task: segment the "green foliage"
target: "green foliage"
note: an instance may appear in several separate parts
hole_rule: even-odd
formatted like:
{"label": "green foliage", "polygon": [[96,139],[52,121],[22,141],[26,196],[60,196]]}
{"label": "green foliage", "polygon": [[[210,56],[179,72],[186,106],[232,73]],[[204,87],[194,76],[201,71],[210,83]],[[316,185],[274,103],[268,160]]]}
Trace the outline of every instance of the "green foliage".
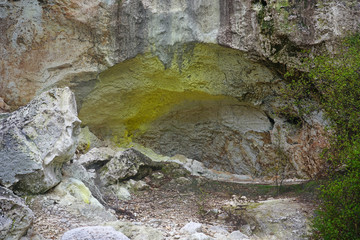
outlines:
{"label": "green foliage", "polygon": [[312,111],[322,109],[329,121],[330,147],[324,154],[330,164],[329,181],[320,188],[320,197],[321,203],[313,223],[313,239],[360,239],[360,131],[360,35],[355,35],[344,40],[337,50],[335,54],[328,53],[318,56],[304,59],[302,67],[307,73],[298,73],[291,71],[286,75],[291,82],[284,92],[288,99],[293,98],[290,103],[295,105],[295,108],[289,105],[284,111],[291,115],[295,113],[300,114],[302,118]]}

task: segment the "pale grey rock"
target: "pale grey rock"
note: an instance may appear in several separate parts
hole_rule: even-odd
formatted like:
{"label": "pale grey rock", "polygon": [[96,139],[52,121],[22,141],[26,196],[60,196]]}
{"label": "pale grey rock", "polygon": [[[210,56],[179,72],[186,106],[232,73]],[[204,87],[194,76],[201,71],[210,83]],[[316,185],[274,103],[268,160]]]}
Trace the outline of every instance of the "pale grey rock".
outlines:
{"label": "pale grey rock", "polygon": [[190,222],[185,225],[185,226],[180,229],[180,232],[187,234],[193,234],[199,232],[203,231],[202,230],[202,225],[203,224],[194,222]]}
{"label": "pale grey rock", "polygon": [[105,221],[112,221],[116,220],[116,216],[103,205],[94,197],[89,189],[83,182],[77,179],[73,178],[64,178],[60,184],[54,188],[54,190],[42,197],[41,196],[36,200],[39,202],[44,201],[44,198],[54,199],[52,201],[56,201],[59,208],[66,209],[69,215],[81,216],[82,219],[92,222],[102,223]]}
{"label": "pale grey rock", "polygon": [[196,233],[192,234],[189,238],[188,236],[188,240],[213,240],[215,239],[211,237],[206,235],[203,233]]}
{"label": "pale grey rock", "polygon": [[101,167],[111,160],[115,155],[116,151],[109,147],[98,147],[100,148],[95,148],[91,149],[88,153],[82,154],[76,162],[76,163],[84,166],[85,168],[90,169],[97,169]]}
{"label": "pale grey rock", "polygon": [[226,229],[220,226],[211,226],[208,230],[214,233],[218,233],[226,235],[230,234],[229,233]]}
{"label": "pale grey rock", "polygon": [[59,183],[61,179],[61,166],[71,158],[75,152],[79,130],[80,121],[77,117],[77,113],[75,99],[73,94],[69,88],[57,88],[43,93],[30,102],[29,104],[10,114],[7,118],[0,120],[0,163],[2,167],[0,174],[0,183],[3,185],[21,192],[37,193],[41,193],[46,191]]}
{"label": "pale grey rock", "polygon": [[27,230],[31,227],[35,216],[34,215],[31,209],[27,207],[24,201],[19,197],[14,194],[10,190],[0,186],[0,239],[7,240],[17,240],[26,234]]}
{"label": "pale grey rock", "polygon": [[252,234],[252,226],[251,228],[250,224],[244,224],[246,225],[242,225],[240,228],[240,231],[246,235],[249,236],[253,235]]}
{"label": "pale grey rock", "polygon": [[134,192],[138,191],[142,191],[147,189],[151,187],[143,181],[142,180],[136,181],[132,179],[131,179],[125,183],[125,186],[129,189]]}
{"label": "pale grey rock", "polygon": [[244,225],[250,225],[251,234],[250,238],[254,237],[256,239],[290,239],[299,240],[304,239],[304,236],[308,235],[310,230],[309,213],[306,211],[307,207],[293,198],[287,198],[283,199],[273,199],[264,201],[260,201],[257,203],[249,203],[242,217],[248,223]]}
{"label": "pale grey rock", "polygon": [[[123,152],[117,152],[113,158],[99,170],[99,176],[102,184],[106,185],[116,184],[120,180],[136,176],[146,176],[151,172],[148,172],[149,168],[154,167],[159,165],[159,163],[154,162],[148,157],[135,149],[131,148]],[[140,167],[142,167],[142,172],[140,171]]]}
{"label": "pale grey rock", "polygon": [[74,178],[79,180],[83,182],[90,191],[91,193],[102,205],[107,206],[107,205],[103,198],[103,195],[100,190],[98,185],[95,182],[97,175],[94,169],[91,169],[87,170],[84,166],[79,164],[78,161],[76,161],[72,163],[67,163],[63,165],[62,172],[63,176],[69,178]]}
{"label": "pale grey rock", "polygon": [[157,229],[129,222],[126,222],[116,221],[114,222],[108,222],[104,224],[107,226],[111,226],[118,231],[122,232],[123,233],[128,237],[133,240],[163,240],[165,239],[162,233],[158,230]]}
{"label": "pale grey rock", "polygon": [[128,189],[124,186],[116,185],[111,185],[109,188],[111,189],[111,193],[115,194],[118,199],[121,200],[130,200],[131,198],[131,194]]}
{"label": "pale grey rock", "polygon": [[229,239],[232,240],[249,240],[249,237],[239,231],[234,231],[229,235]]}
{"label": "pale grey rock", "polygon": [[116,231],[115,230],[115,229],[111,227],[97,226],[88,226],[90,227],[86,227],[76,228],[68,231],[62,236],[61,240],[82,240],[89,239],[108,240],[130,240],[130,239],[120,232]]}

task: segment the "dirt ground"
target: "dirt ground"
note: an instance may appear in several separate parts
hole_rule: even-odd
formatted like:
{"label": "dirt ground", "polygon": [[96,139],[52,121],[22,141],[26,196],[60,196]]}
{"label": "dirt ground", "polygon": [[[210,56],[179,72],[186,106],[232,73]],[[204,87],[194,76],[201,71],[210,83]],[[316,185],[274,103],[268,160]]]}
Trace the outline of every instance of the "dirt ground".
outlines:
{"label": "dirt ground", "polygon": [[[224,207],[229,201],[238,200],[239,204],[238,208],[242,208],[247,202],[255,202],[272,198],[292,197],[300,202],[305,203],[309,206],[313,206],[314,191],[309,191],[308,187],[313,188],[311,184],[290,185],[282,187],[279,192],[277,186],[230,183],[207,180],[203,178],[196,177],[164,178],[156,180],[147,177],[144,179],[150,187],[141,191],[137,191],[132,194],[132,200],[122,201],[112,196],[105,196],[106,201],[116,214],[118,219],[139,223],[155,228],[161,231],[167,239],[179,239],[178,231],[186,224],[191,221],[203,223],[204,227],[203,231],[211,236],[211,232],[207,231],[211,226],[220,226],[230,232],[238,230],[243,222],[241,217],[233,215],[227,211]],[[35,213],[36,218],[32,232],[35,234],[40,234],[46,239],[59,239],[63,233],[75,227],[88,226],[93,224],[87,219],[82,219],[81,216],[69,215],[68,211],[57,206],[49,200],[49,203],[33,204],[31,207]]]}

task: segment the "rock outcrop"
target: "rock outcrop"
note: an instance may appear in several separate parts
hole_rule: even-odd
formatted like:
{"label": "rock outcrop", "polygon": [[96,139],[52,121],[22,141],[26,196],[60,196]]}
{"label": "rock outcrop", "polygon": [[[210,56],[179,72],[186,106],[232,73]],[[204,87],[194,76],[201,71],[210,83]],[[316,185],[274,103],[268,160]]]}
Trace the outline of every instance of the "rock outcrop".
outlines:
{"label": "rock outcrop", "polygon": [[[210,0],[206,1],[144,0],[117,1],[111,0],[65,0],[39,1],[22,0],[18,1],[1,1],[0,6],[1,29],[0,44],[0,94],[10,106],[25,105],[32,97],[46,89],[55,86],[70,86],[77,98],[80,119],[95,133],[126,147],[136,142],[155,149],[158,153],[169,155],[181,154],[205,163],[207,167],[255,176],[278,175],[270,172],[280,155],[287,159],[286,177],[311,178],[319,172],[323,163],[318,155],[327,144],[322,121],[313,125],[313,118],[299,128],[276,114],[282,103],[277,97],[282,84],[282,75],[286,67],[296,67],[304,54],[302,50],[310,50],[313,55],[325,50],[334,51],[340,38],[360,30],[360,6],[356,0],[342,1],[337,0],[309,1],[281,0]],[[87,152],[88,142],[84,142],[78,150]]]}
{"label": "rock outcrop", "polygon": [[0,184],[21,192],[34,193],[40,193],[46,191],[59,183],[61,178],[61,165],[72,157],[76,149],[77,137],[79,133],[80,121],[77,117],[77,113],[75,99],[73,94],[68,87],[63,89],[54,89],[43,93],[30,102],[29,104],[10,114],[5,118],[0,120],[0,162],[2,169],[0,172]]}
{"label": "rock outcrop", "polygon": [[14,194],[8,189],[0,187],[0,239],[9,240],[15,240],[19,239],[26,234],[27,231],[31,226],[35,217],[32,211],[28,208],[23,200]]}

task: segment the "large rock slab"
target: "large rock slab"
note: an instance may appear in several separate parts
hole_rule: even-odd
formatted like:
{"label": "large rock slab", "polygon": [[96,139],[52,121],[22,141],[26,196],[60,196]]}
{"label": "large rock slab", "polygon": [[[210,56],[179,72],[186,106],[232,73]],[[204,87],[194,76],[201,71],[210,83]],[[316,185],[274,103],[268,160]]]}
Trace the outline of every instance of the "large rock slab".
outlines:
{"label": "large rock slab", "polygon": [[17,190],[22,192],[39,193],[46,191],[59,183],[61,179],[61,167],[63,163],[68,161],[73,155],[76,149],[77,137],[79,133],[80,121],[77,117],[76,102],[73,94],[69,88],[58,88],[43,93],[30,102],[29,104],[10,114],[7,118],[0,120],[0,163],[2,167],[0,174],[0,184]]}
{"label": "large rock slab", "polygon": [[121,181],[128,179],[128,178],[137,176],[141,178],[147,175],[149,170],[151,170],[151,167],[157,167],[161,164],[153,161],[148,157],[140,152],[132,148],[131,148],[123,152],[117,152],[113,158],[103,167],[99,170],[99,177],[102,184],[107,185],[115,184]]}
{"label": "large rock slab", "polygon": [[22,199],[18,197],[14,194],[8,189],[0,187],[0,239],[7,240],[15,240],[19,239],[26,234],[27,230],[31,227],[34,219],[34,215],[30,208],[27,207]]}
{"label": "large rock slab", "polygon": [[89,227],[84,227],[73,229],[67,232],[62,236],[61,240],[78,240],[91,239],[112,240],[130,240],[130,239],[120,232],[114,230],[114,228],[110,227],[96,226],[93,226]]}

